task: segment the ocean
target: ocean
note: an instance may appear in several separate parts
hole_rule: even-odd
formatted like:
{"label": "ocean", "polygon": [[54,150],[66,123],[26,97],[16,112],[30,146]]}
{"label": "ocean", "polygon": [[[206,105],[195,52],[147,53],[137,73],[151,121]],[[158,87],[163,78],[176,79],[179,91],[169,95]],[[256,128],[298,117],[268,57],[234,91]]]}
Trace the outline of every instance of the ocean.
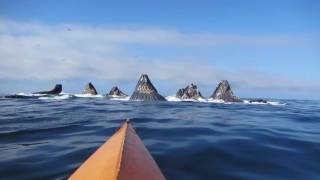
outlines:
{"label": "ocean", "polygon": [[206,101],[200,102],[182,102],[170,97],[168,102],[132,102],[125,99],[119,100],[109,100],[101,96],[86,97],[66,94],[58,97],[48,97],[24,99],[0,98],[0,179],[67,179],[75,170],[82,163],[117,130],[126,119],[130,118],[133,126],[161,169],[165,177],[170,180],[223,179],[320,179],[320,101],[302,100],[271,100],[266,104],[234,103],[222,103]]}

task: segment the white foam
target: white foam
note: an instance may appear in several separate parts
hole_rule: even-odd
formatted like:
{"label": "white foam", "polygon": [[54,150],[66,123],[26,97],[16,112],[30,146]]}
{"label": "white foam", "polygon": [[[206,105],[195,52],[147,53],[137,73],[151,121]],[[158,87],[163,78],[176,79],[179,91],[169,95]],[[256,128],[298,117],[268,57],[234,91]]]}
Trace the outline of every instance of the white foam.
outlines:
{"label": "white foam", "polygon": [[108,97],[113,98],[127,98],[129,96],[125,96],[111,95],[107,95]]}
{"label": "white foam", "polygon": [[34,94],[26,93],[17,93],[17,95],[26,96],[32,96]]}
{"label": "white foam", "polygon": [[286,105],[286,103],[282,103],[275,101],[268,101],[269,104],[276,106],[282,106]]}
{"label": "white foam", "polygon": [[181,101],[186,102],[207,102],[207,100],[203,98],[193,99],[182,99],[175,97],[177,96],[171,95],[173,96],[168,96],[164,98],[168,101],[175,102],[183,102]]}
{"label": "white foam", "polygon": [[[167,101],[174,102],[181,102],[185,101],[190,102],[198,102],[209,103],[226,104],[241,104],[241,102],[226,102],[223,100],[219,99],[207,98],[209,99],[200,98],[196,100],[194,99],[180,99],[173,95],[171,96],[169,96],[165,97]],[[286,105],[285,103],[281,103],[276,101],[267,101],[267,103],[259,102],[251,102],[248,100],[243,100],[243,104],[261,105],[272,105],[277,106]]]}
{"label": "white foam", "polygon": [[122,101],[129,101],[130,100],[130,96],[122,97],[124,96],[109,96],[112,97],[108,100]]}
{"label": "white foam", "polygon": [[[100,94],[96,95],[88,94],[74,94],[62,92],[58,95],[50,95],[42,94],[22,93],[17,93],[17,95],[19,95],[29,97],[39,97],[39,99],[50,99],[61,100],[68,99],[72,97],[89,98],[102,98],[107,97]],[[170,102],[198,102],[209,103],[230,104],[235,104],[232,102],[224,102],[223,100],[210,98],[206,99],[207,98],[189,99],[180,99],[175,96],[176,95],[172,95],[170,96],[166,96],[165,99]],[[261,102],[250,102],[250,100],[243,100],[243,104],[258,105],[264,105],[283,106],[287,104],[276,101],[267,101],[267,103]],[[108,100],[119,101],[128,101],[130,100],[130,96],[122,97],[124,96],[118,96],[112,95],[114,96],[108,96],[111,98]]]}
{"label": "white foam", "polygon": [[208,102],[208,100],[203,98],[198,98],[197,101],[202,102]]}
{"label": "white foam", "polygon": [[216,103],[225,104],[229,104],[231,103],[226,103],[225,101],[221,99],[216,99],[211,98],[207,99],[207,102],[212,103]]}
{"label": "white foam", "polygon": [[168,101],[175,102],[183,101],[175,96],[168,96],[164,98]]}
{"label": "white foam", "polygon": [[39,97],[39,99],[46,100],[61,100],[68,99],[72,97],[72,95],[68,94],[63,94],[61,95],[55,95],[51,96]]}
{"label": "white foam", "polygon": [[99,94],[95,95],[89,94],[74,94],[75,97],[88,98],[102,98],[106,96],[104,96]]}
{"label": "white foam", "polygon": [[245,104],[260,105],[269,105],[278,106],[282,106],[286,105],[286,103],[282,103],[275,101],[267,101],[267,103],[261,102],[250,102],[250,100],[243,100],[244,105]]}
{"label": "white foam", "polygon": [[45,96],[45,94],[39,94],[25,93],[17,93],[17,95],[29,97],[38,97]]}

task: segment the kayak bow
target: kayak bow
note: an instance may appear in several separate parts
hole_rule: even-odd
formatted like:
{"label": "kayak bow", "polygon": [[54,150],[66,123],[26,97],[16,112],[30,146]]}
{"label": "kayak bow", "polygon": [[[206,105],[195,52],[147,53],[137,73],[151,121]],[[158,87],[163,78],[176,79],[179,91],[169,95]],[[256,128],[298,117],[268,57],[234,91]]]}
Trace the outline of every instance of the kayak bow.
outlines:
{"label": "kayak bow", "polygon": [[69,177],[69,180],[137,180],[161,180],[165,179],[161,171],[152,157],[131,125],[128,120],[127,120],[117,132],[111,137],[93,154]]}

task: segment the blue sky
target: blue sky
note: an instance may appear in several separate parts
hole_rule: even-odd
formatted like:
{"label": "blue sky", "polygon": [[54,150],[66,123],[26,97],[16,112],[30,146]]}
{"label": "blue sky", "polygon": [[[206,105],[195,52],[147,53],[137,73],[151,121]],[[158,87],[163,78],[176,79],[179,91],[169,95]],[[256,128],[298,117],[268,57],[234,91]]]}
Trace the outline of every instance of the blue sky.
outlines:
{"label": "blue sky", "polygon": [[199,1],[73,1],[27,1],[1,0],[0,5],[0,81],[3,85],[0,93],[24,92],[47,88],[58,82],[63,82],[65,92],[80,92],[87,81],[92,81],[101,93],[105,93],[114,85],[118,85],[128,93],[131,94],[140,73],[148,73],[161,94],[168,95],[175,94],[178,89],[192,82],[197,84],[204,95],[209,96],[220,80],[227,79],[232,83],[235,93],[241,97],[259,97],[301,99],[320,99],[320,20],[320,1],[296,0],[281,0],[255,1],[251,0]]}

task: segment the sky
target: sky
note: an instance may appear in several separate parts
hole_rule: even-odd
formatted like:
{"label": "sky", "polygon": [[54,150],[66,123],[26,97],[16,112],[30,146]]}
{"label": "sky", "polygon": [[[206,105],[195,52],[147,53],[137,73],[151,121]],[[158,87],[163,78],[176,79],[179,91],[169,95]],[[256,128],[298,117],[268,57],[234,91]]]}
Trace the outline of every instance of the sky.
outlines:
{"label": "sky", "polygon": [[57,83],[63,83],[63,92],[80,93],[87,82],[92,82],[100,94],[106,94],[115,84],[126,93],[131,94],[140,75],[146,73],[162,95],[174,95],[177,90],[195,82],[204,96],[210,96],[219,82],[226,79],[231,83],[234,93],[240,97],[288,99],[320,99],[320,0],[278,0],[258,1],[254,0],[168,1],[111,1],[105,0],[101,1],[67,0],[63,1],[45,0],[0,0],[0,94],[8,94],[20,92],[29,92],[52,88]]}

